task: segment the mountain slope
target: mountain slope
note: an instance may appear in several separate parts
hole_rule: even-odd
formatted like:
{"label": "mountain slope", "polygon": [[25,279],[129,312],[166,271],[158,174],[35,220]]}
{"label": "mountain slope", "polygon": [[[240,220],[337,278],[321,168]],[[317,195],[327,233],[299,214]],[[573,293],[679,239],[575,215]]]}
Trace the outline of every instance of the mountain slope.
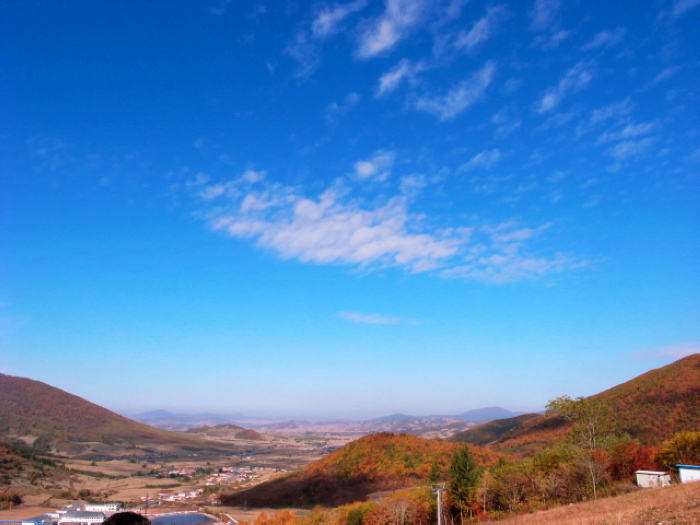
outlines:
{"label": "mountain slope", "polygon": [[447,439],[447,441],[454,442],[464,442],[479,445],[485,445],[498,440],[507,432],[512,430],[522,425],[523,423],[539,416],[539,414],[531,413],[514,417],[494,420],[463,431]]}
{"label": "mountain slope", "polygon": [[158,429],[133,421],[76,396],[41,382],[29,379],[0,374],[0,438],[14,436],[39,436],[38,442],[44,443],[63,440],[99,441],[109,443],[133,442],[135,443],[154,442],[188,446],[200,445],[205,443],[193,437],[177,434]]}
{"label": "mountain slope", "polygon": [[[646,445],[656,444],[670,438],[674,433],[686,430],[697,430],[700,426],[700,354],[693,354],[661,368],[652,370],[633,379],[590,397],[603,402],[609,407],[613,425],[620,431],[626,432]],[[555,415],[546,414],[526,421],[503,434],[494,446],[496,450],[534,449],[549,442],[564,438],[570,426],[565,420]]]}

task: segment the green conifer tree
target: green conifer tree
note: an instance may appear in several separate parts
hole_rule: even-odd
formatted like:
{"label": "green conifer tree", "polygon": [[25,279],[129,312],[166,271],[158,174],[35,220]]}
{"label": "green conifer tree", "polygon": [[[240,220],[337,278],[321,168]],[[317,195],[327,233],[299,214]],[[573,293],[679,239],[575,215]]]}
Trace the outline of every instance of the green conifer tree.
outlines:
{"label": "green conifer tree", "polygon": [[462,523],[465,511],[471,512],[476,499],[476,490],[480,476],[480,472],[473,456],[467,445],[464,445],[461,449],[457,450],[453,456],[450,471],[450,480],[449,484],[450,498],[454,506],[459,512]]}

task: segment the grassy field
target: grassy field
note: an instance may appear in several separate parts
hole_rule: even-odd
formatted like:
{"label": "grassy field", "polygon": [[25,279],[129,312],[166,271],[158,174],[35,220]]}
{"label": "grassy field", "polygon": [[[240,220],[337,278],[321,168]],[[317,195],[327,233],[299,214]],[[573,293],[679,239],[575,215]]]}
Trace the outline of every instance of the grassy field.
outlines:
{"label": "grassy field", "polygon": [[500,522],[506,524],[539,524],[546,523],[557,524],[594,525],[633,524],[637,525],[678,524],[700,524],[700,482],[662,488],[641,490],[625,495],[558,508],[510,518]]}

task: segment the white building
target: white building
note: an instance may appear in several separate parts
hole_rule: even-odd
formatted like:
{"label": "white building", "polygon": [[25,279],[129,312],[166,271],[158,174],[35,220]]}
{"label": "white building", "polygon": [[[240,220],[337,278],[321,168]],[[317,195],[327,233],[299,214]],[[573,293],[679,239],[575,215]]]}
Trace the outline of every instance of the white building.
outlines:
{"label": "white building", "polygon": [[637,484],[639,487],[648,488],[662,487],[671,485],[671,474],[668,472],[658,471],[640,470],[635,472],[636,476]]}
{"label": "white building", "polygon": [[116,512],[122,509],[121,503],[111,503],[101,503],[100,504],[94,503],[89,503],[84,505],[84,510],[92,512]]}
{"label": "white building", "polygon": [[676,465],[679,471],[681,483],[687,483],[691,482],[700,481],[700,466],[692,465]]}
{"label": "white building", "polygon": [[77,511],[71,511],[62,515],[58,523],[102,523],[105,519],[105,514],[101,512]]}

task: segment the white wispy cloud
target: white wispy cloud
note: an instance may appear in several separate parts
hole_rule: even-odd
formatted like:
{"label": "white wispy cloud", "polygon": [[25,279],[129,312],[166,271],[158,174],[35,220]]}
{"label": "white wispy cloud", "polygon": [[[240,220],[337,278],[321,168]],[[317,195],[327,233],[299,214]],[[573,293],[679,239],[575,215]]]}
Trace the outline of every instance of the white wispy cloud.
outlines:
{"label": "white wispy cloud", "polygon": [[674,4],[672,10],[672,14],[675,18],[694,8],[700,5],[700,0],[677,0]]}
{"label": "white wispy cloud", "polygon": [[481,43],[491,38],[495,35],[498,24],[508,16],[508,10],[502,6],[488,7],[486,15],[474,23],[469,31],[461,31],[455,40],[455,47],[471,52]]}
{"label": "white wispy cloud", "polygon": [[508,112],[504,109],[493,115],[490,121],[497,126],[494,135],[497,139],[502,139],[506,137],[521,126],[522,122],[518,119],[514,119],[509,116]]}
{"label": "white wispy cloud", "polygon": [[342,102],[334,102],[328,105],[325,110],[325,117],[327,122],[332,123],[337,121],[341,117],[349,112],[360,101],[361,97],[358,93],[353,92],[348,94]]}
{"label": "white wispy cloud", "polygon": [[633,140],[622,141],[614,146],[609,150],[609,154],[616,160],[621,161],[631,157],[635,157],[646,152],[653,142],[653,138],[647,138],[635,141]]}
{"label": "white wispy cloud", "polygon": [[416,198],[421,192],[421,191],[429,185],[427,178],[422,174],[417,174],[417,173],[402,177],[399,184],[400,193],[410,198]]}
{"label": "white wispy cloud", "polygon": [[396,157],[394,152],[385,150],[377,150],[369,159],[359,161],[354,164],[354,175],[360,179],[366,180],[370,179],[378,181],[384,181],[390,176],[394,163]]}
{"label": "white wispy cloud", "polygon": [[593,77],[593,67],[591,63],[587,61],[581,61],[565,73],[557,85],[547,90],[542,97],[538,105],[537,109],[539,113],[545,113],[557,107],[563,98],[569,94],[583,89],[589,84]]}
{"label": "white wispy cloud", "polygon": [[367,23],[360,33],[356,53],[359,58],[371,58],[389,51],[400,41],[404,39],[415,26],[422,22],[422,15],[427,4],[426,0],[386,0],[386,7],[384,12],[377,18]]}
{"label": "white wispy cloud", "polygon": [[439,96],[424,96],[417,99],[414,106],[418,110],[433,114],[437,116],[442,120],[447,120],[453,118],[457,115],[462,112],[482,98],[487,88],[492,82],[496,67],[494,62],[488,61],[483,68],[476,72],[469,78],[452,87],[445,95]]}
{"label": "white wispy cloud", "polygon": [[351,15],[363,9],[367,4],[367,0],[356,0],[356,1],[344,4],[336,4],[332,6],[325,6],[317,12],[311,26],[311,32],[314,37],[323,39],[336,34],[342,29],[342,23]]}
{"label": "white wispy cloud", "polygon": [[464,264],[457,264],[440,272],[440,275],[445,278],[471,279],[499,284],[504,284],[526,279],[534,279],[545,275],[565,272],[588,265],[587,261],[577,260],[563,253],[556,253],[550,257],[532,255],[525,250],[525,244],[548,228],[548,224],[535,229],[518,227],[516,222],[506,222],[494,227],[483,227],[479,229],[487,241],[471,245],[464,259]]}
{"label": "white wispy cloud", "polygon": [[319,9],[310,24],[306,23],[298,27],[292,38],[285,47],[283,52],[299,64],[294,75],[300,79],[307,79],[317,70],[321,63],[321,52],[324,41],[344,29],[343,23],[346,19],[366,6],[368,0],[358,0],[345,4],[336,4],[332,6],[325,6]]}
{"label": "white wispy cloud", "polygon": [[700,353],[700,342],[696,342],[679,345],[659,347],[640,351],[633,353],[632,356],[638,359],[650,360],[653,359],[672,359],[674,360]]}
{"label": "white wispy cloud", "polygon": [[488,150],[484,150],[473,157],[468,161],[460,166],[460,170],[468,171],[479,168],[484,169],[491,169],[501,158],[501,153],[499,148]]}
{"label": "white wispy cloud", "polygon": [[632,159],[644,155],[650,148],[654,142],[654,137],[648,137],[640,140],[626,140],[619,142],[611,148],[607,150],[607,154],[614,159],[614,163],[608,167],[608,170],[613,172],[618,171],[621,166],[629,159]]}
{"label": "white wispy cloud", "polygon": [[655,77],[651,83],[653,86],[663,81],[672,77],[681,70],[680,66],[671,66],[664,69]]}
{"label": "white wispy cloud", "polygon": [[391,198],[383,204],[368,208],[353,200],[344,200],[342,194],[330,188],[315,198],[306,198],[295,188],[263,183],[262,188],[245,192],[232,199],[234,204],[225,209],[218,207],[209,213],[208,222],[212,229],[225,231],[232,236],[240,238],[255,238],[259,246],[274,250],[283,258],[318,264],[338,264],[357,265],[363,268],[399,266],[413,272],[422,272],[442,266],[443,261],[455,255],[459,249],[460,237],[452,232],[420,232],[420,217],[409,214],[407,199],[401,196]]}
{"label": "white wispy cloud", "polygon": [[633,109],[633,105],[629,97],[620,101],[591,111],[588,118],[581,119],[576,128],[576,133],[579,137],[594,130],[604,123],[612,120],[619,125],[629,122],[629,116]]}
{"label": "white wispy cloud", "polygon": [[388,94],[396,90],[404,81],[413,82],[417,74],[426,69],[426,65],[422,62],[414,62],[408,59],[402,59],[398,64],[386,72],[380,77],[378,86],[376,92],[377,97]]}
{"label": "white wispy cloud", "polygon": [[530,29],[533,31],[542,31],[550,27],[555,22],[561,6],[561,0],[535,0],[533,8],[531,12],[531,20]]}
{"label": "white wispy cloud", "polygon": [[[388,196],[382,201],[366,201],[353,195],[350,189],[342,184],[314,196],[307,196],[301,188],[281,185],[261,177],[260,172],[248,172],[228,182],[199,185],[189,190],[206,206],[202,216],[212,230],[225,232],[232,237],[252,240],[259,246],[272,251],[284,259],[294,259],[307,263],[344,265],[367,269],[398,267],[410,272],[436,272],[443,277],[473,279],[496,283],[540,277],[578,267],[583,262],[562,254],[547,256],[533,254],[529,246],[547,227],[529,228],[510,222],[494,226],[474,226],[454,228],[442,228],[435,225],[433,219],[410,211],[411,196],[404,194]],[[401,191],[424,186],[426,182],[422,174],[401,178]]]}
{"label": "white wispy cloud", "polygon": [[617,131],[607,131],[600,135],[596,141],[596,145],[604,144],[609,142],[630,139],[651,133],[656,126],[652,123],[642,123],[640,124],[629,124]]}
{"label": "white wispy cloud", "polygon": [[226,13],[228,5],[233,1],[231,0],[219,0],[216,7],[212,7],[208,9],[208,13],[214,16],[222,16]]}
{"label": "white wispy cloud", "polygon": [[295,75],[298,78],[305,79],[311,76],[318,68],[321,62],[319,44],[304,30],[302,29],[297,31],[291,40],[284,49],[284,53],[295,61],[298,65]]}
{"label": "white wispy cloud", "polygon": [[611,30],[603,30],[596,34],[593,39],[582,47],[584,51],[600,49],[601,48],[609,48],[614,46],[623,41],[627,33],[627,29],[622,27]]}
{"label": "white wispy cloud", "polygon": [[592,125],[596,125],[601,122],[611,119],[618,119],[622,117],[626,117],[632,110],[632,103],[629,97],[626,99],[592,111],[590,115],[589,123]]}
{"label": "white wispy cloud", "polygon": [[372,324],[399,324],[405,321],[400,317],[377,314],[372,314],[353,312],[340,312],[339,316],[344,319],[353,323]]}

